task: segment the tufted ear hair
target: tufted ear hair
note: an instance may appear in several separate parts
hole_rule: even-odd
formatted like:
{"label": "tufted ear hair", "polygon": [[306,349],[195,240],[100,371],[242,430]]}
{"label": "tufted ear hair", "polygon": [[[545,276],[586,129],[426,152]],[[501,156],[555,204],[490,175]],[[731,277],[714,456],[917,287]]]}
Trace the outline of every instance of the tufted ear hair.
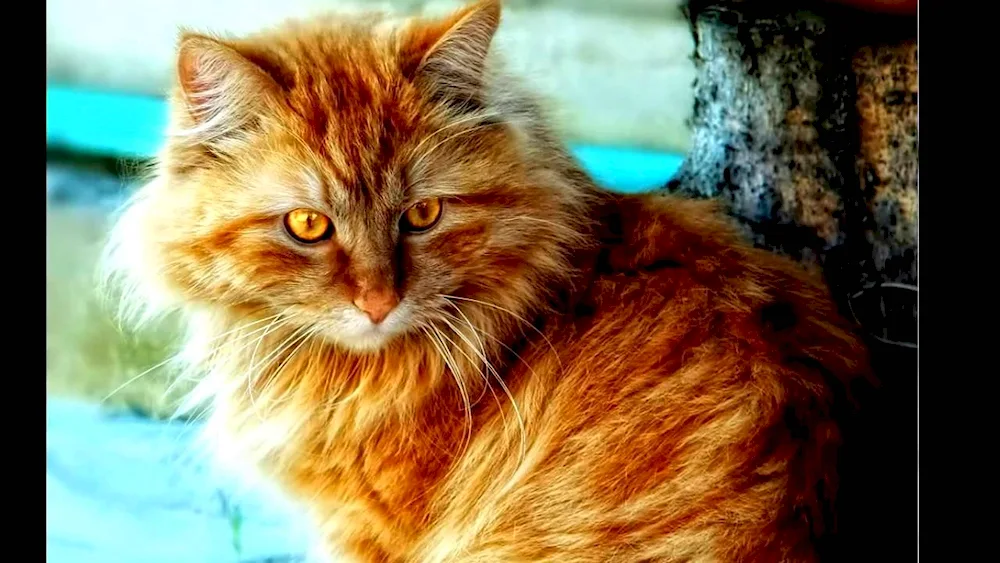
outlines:
{"label": "tufted ear hair", "polygon": [[260,67],[244,56],[233,46],[221,40],[200,34],[183,32],[179,41],[176,70],[178,89],[174,102],[182,112],[185,123],[181,124],[182,133],[208,143],[219,141],[252,124],[277,98],[280,89],[275,81]]}
{"label": "tufted ear hair", "polygon": [[413,80],[428,91],[434,99],[460,110],[474,109],[483,104],[483,90],[487,56],[493,39],[501,21],[501,2],[497,0],[482,0],[465,7],[442,19],[430,22],[420,22],[410,28],[404,42],[404,59],[409,62],[407,71]]}

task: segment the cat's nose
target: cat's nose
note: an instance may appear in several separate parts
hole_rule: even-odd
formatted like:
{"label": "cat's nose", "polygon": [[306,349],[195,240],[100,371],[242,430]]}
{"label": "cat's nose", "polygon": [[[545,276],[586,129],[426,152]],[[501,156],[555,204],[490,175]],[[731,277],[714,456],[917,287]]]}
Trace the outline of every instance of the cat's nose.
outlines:
{"label": "cat's nose", "polygon": [[383,321],[398,304],[399,300],[395,290],[391,288],[380,288],[378,289],[366,289],[359,291],[354,301],[355,306],[366,314],[373,323],[377,324]]}

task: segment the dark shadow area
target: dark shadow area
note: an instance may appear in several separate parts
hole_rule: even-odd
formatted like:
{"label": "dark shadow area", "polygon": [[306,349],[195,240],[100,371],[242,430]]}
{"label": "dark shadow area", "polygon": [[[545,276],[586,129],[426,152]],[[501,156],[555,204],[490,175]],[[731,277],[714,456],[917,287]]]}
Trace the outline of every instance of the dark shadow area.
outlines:
{"label": "dark shadow area", "polygon": [[[690,0],[684,8],[694,34],[696,75],[692,149],[666,190],[690,196],[720,198],[757,245],[820,267],[844,315],[859,322],[868,339],[878,385],[849,390],[859,407],[857,414],[845,415],[838,527],[822,544],[825,561],[907,561],[916,559],[917,457],[917,147],[917,24],[914,16],[879,14],[818,1]],[[770,321],[781,324],[781,310],[768,312]]]}

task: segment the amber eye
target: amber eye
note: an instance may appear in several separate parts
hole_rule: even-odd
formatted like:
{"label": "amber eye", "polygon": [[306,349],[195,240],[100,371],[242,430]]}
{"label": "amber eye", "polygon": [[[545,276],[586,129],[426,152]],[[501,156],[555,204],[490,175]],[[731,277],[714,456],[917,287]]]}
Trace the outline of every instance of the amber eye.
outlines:
{"label": "amber eye", "polygon": [[308,209],[296,209],[285,215],[284,224],[287,231],[293,238],[302,243],[315,243],[330,238],[333,232],[332,221],[326,216],[318,212]]}
{"label": "amber eye", "polygon": [[416,233],[428,230],[434,226],[440,218],[442,210],[442,201],[438,198],[434,198],[419,202],[411,207],[406,211],[401,219],[401,229],[406,232]]}

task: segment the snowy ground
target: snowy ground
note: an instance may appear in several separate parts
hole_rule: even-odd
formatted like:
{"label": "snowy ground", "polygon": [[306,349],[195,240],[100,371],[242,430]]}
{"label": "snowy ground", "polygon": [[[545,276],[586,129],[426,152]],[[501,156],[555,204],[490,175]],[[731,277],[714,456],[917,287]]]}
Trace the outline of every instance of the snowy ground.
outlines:
{"label": "snowy ground", "polygon": [[47,562],[52,563],[115,563],[119,562],[168,563],[288,562],[305,560],[299,556],[307,550],[306,528],[287,504],[268,495],[236,487],[231,480],[211,473],[205,460],[194,454],[193,442],[197,428],[183,423],[164,423],[128,416],[103,414],[95,405],[50,398],[47,405],[46,484]]}

